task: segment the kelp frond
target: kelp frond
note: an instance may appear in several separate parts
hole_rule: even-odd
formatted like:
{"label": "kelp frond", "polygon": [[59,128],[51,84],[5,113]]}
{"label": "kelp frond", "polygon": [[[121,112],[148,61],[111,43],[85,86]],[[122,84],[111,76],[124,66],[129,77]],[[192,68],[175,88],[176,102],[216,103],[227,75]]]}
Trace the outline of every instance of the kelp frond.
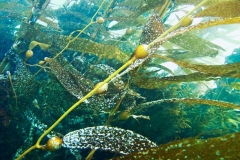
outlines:
{"label": "kelp frond", "polygon": [[229,18],[236,17],[240,16],[240,2],[238,1],[224,1],[210,6],[198,13],[193,17],[216,17]]}
{"label": "kelp frond", "polygon": [[227,77],[240,78],[240,74],[238,70],[239,66],[240,68],[240,63],[227,64],[221,65],[208,65],[190,64],[192,63],[176,60],[174,60],[174,59],[159,55],[154,55],[154,57],[158,57],[175,63],[182,67],[183,67],[197,71],[212,75],[214,77],[220,76],[223,77]]}
{"label": "kelp frond", "polygon": [[196,72],[197,73],[193,73],[186,75],[173,76],[165,77],[142,77],[142,75],[141,74],[137,75],[132,75],[135,77],[131,79],[131,82],[137,85],[138,87],[147,89],[151,89],[164,88],[171,84],[178,84],[184,82],[196,82],[205,81],[216,80],[220,78],[221,77],[214,77],[210,74],[208,74]]}
{"label": "kelp frond", "polygon": [[[75,69],[68,63],[67,63],[62,66],[57,60],[50,58],[49,57],[47,61],[50,66],[52,72],[57,78],[67,91],[77,98],[80,99],[81,99],[86,92],[93,86],[92,82],[84,77]],[[83,82],[85,83],[82,83]]]}
{"label": "kelp frond", "polygon": [[230,157],[234,159],[237,159],[240,155],[238,151],[238,143],[240,143],[240,133],[233,133],[215,138],[201,139],[199,139],[196,137],[179,140],[168,143],[169,144],[159,145],[158,147],[150,148],[148,150],[137,152],[132,153],[127,156],[124,156],[115,158],[113,158],[118,160],[121,159],[147,160],[152,159],[185,159],[187,158],[192,159],[196,159],[201,158],[206,159],[210,158],[211,159],[215,159],[221,157]]}
{"label": "kelp frond", "polygon": [[193,25],[191,26],[178,29],[169,34],[164,38],[161,38],[157,41],[161,41],[164,42],[171,39],[172,38],[178,35],[180,35],[190,31],[202,29],[216,26],[221,25],[235,24],[240,23],[240,19],[239,17],[236,17],[232,18],[223,18],[211,20],[199,23],[200,24]]}
{"label": "kelp frond", "polygon": [[171,99],[163,99],[149,102],[143,103],[139,105],[135,108],[134,107],[135,112],[136,110],[140,110],[151,107],[151,106],[162,103],[166,102],[167,103],[184,103],[194,105],[198,104],[202,104],[210,106],[215,106],[224,108],[235,109],[240,109],[240,105],[235,104],[227,102],[220,101],[214,100],[203,99],[193,98],[173,98]]}

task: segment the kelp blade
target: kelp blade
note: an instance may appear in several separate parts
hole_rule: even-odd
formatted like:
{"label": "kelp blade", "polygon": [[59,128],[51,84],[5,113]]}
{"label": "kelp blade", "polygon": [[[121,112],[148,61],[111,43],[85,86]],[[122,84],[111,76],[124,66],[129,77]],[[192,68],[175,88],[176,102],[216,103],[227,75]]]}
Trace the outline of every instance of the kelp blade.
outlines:
{"label": "kelp blade", "polygon": [[84,93],[85,94],[87,92],[92,85],[92,82],[87,79],[84,77],[77,71],[66,64],[65,66],[61,64],[57,61],[55,59],[51,59],[49,58],[48,62],[50,66],[52,72],[57,78],[67,91],[79,99],[81,99]]}
{"label": "kelp blade", "polygon": [[184,82],[204,81],[207,81],[219,79],[219,77],[214,77],[210,74],[206,74],[197,72],[195,73],[191,73],[193,74],[175,76],[165,77],[160,78],[158,77],[142,77],[141,75],[135,76],[134,75],[133,82],[133,83],[137,85],[137,86],[141,88],[150,89],[163,88],[171,84],[179,83]]}
{"label": "kelp blade", "polygon": [[[129,58],[129,57],[115,46],[111,45],[106,45],[94,42],[93,41],[82,38],[77,38],[76,40],[69,45],[68,49],[71,50],[80,52],[85,53],[93,54],[101,58],[112,59],[116,59],[123,63],[125,63]],[[67,45],[67,41],[66,41],[68,37],[64,36],[57,36],[57,40],[60,46],[65,46]]]}
{"label": "kelp blade", "polygon": [[[190,58],[206,56],[215,57],[218,53],[219,50],[225,50],[219,46],[201,38],[193,34],[189,33],[185,33],[174,37],[169,41],[185,49],[189,51],[186,53],[184,58]],[[174,55],[173,57],[175,57]],[[199,45],[196,45],[197,44]]]}
{"label": "kelp blade", "polygon": [[215,138],[203,139],[189,138],[168,143],[169,144],[159,145],[158,147],[154,148],[150,148],[147,150],[139,152],[135,152],[126,156],[119,157],[114,159],[116,159],[141,160],[162,159],[160,160],[175,159],[238,159],[240,156],[239,148],[240,138],[240,133],[235,133],[227,135],[220,137]]}
{"label": "kelp blade", "polygon": [[227,1],[212,5],[195,15],[194,17],[205,17],[209,16],[214,17],[220,17],[225,18],[236,17],[240,16],[240,1]]}

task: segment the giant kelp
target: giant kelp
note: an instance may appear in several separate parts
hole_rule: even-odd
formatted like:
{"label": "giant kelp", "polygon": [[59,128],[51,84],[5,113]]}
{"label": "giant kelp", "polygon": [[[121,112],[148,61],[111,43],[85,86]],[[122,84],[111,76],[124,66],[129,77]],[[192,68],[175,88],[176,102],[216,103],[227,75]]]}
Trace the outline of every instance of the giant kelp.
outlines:
{"label": "giant kelp", "polygon": [[[10,113],[17,119],[28,119],[22,123],[14,123],[22,127],[16,131],[24,135],[18,141],[18,150],[15,158],[20,159],[33,150],[38,149],[53,151],[60,148],[62,141],[65,148],[69,148],[76,157],[79,152],[75,149],[93,149],[88,158],[94,156],[98,149],[115,152],[119,154],[130,154],[128,159],[135,158],[166,158],[165,152],[169,151],[169,158],[192,157],[194,152],[198,149],[202,153],[208,152],[209,142],[218,145],[221,138],[201,140],[197,138],[190,138],[157,147],[154,142],[161,144],[174,140],[198,135],[209,136],[221,136],[227,133],[239,131],[239,120],[237,116],[239,109],[239,105],[235,98],[240,94],[236,91],[239,75],[239,62],[227,63],[212,63],[203,59],[215,59],[222,54],[226,57],[226,47],[204,38],[198,31],[208,34],[212,34],[207,30],[211,27],[227,26],[232,24],[239,25],[238,1],[221,1],[209,0],[199,1],[142,0],[137,2],[128,0],[123,1],[109,0],[98,1],[94,0],[72,2],[68,0],[61,9],[54,11],[49,6],[49,1],[40,0],[22,4],[24,10],[28,10],[30,4],[32,8],[19,16],[14,16],[19,12],[11,10],[20,5],[3,3],[4,8],[0,8],[0,12],[15,17],[13,24],[21,24],[15,38],[14,44],[10,46],[0,67],[2,73],[10,69],[12,76],[11,83],[18,99],[16,107]],[[212,147],[214,154],[209,154],[214,158],[221,156],[239,156],[234,149],[224,152],[221,147]],[[196,8],[187,10],[185,16],[179,18],[178,11],[183,10],[181,7],[188,4],[193,4]],[[225,143],[233,144],[233,137],[238,137],[238,132],[223,138]],[[113,29],[124,29],[124,33],[117,37],[113,34]],[[61,155],[63,157],[64,152],[60,151],[43,156],[52,157]],[[174,154],[170,151],[177,144],[181,149]],[[208,17],[208,19],[202,19],[198,22],[191,24],[198,17]],[[48,134],[49,139],[45,145],[40,144]],[[166,62],[174,63],[177,69],[172,69]],[[42,134],[37,140],[32,128],[37,128],[36,135]],[[224,5],[228,6],[227,12],[221,12]],[[117,21],[116,25],[109,27],[112,20]],[[176,23],[172,23],[171,19],[174,14]],[[38,19],[48,24],[44,25],[38,21]],[[44,127],[44,132],[41,126],[50,126],[50,128]],[[33,152],[34,156],[42,153]],[[52,147],[52,142],[57,145]],[[133,51],[131,57],[129,51]],[[26,53],[32,53],[28,57]],[[28,128],[30,133],[26,134]],[[14,104],[9,102],[9,106]],[[26,125],[31,123],[31,127]],[[24,145],[21,141],[26,141]],[[35,144],[29,148],[30,144]],[[197,143],[199,147],[195,147]]]}
{"label": "giant kelp", "polygon": [[225,159],[236,159],[240,156],[237,147],[238,147],[237,143],[239,142],[239,133],[234,133],[232,134],[231,134],[216,138],[211,138],[204,140],[205,139],[190,138],[176,141],[168,143],[168,144],[158,146],[157,148],[154,148],[147,150],[139,152],[136,152],[124,157],[114,158],[117,159],[127,159],[131,160],[138,159],[144,160],[151,159],[173,159],[177,158],[182,159],[197,159],[201,158],[206,159],[211,158],[216,159],[214,158]]}
{"label": "giant kelp", "polygon": [[[240,5],[239,1],[224,1],[217,4],[212,5],[206,9],[202,11],[195,15],[195,17],[202,17],[206,16],[211,17],[209,16],[216,17],[220,17],[224,18],[233,17],[238,17],[240,15],[239,11],[239,7]],[[224,7],[227,10],[223,10]]]}

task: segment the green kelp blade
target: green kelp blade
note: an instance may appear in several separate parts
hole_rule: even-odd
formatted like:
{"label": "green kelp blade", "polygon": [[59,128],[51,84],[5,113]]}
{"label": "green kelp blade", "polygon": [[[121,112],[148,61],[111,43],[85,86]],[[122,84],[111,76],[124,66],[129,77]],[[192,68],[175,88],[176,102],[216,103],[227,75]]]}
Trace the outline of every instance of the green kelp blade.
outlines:
{"label": "green kelp blade", "polygon": [[240,16],[240,1],[236,1],[237,0],[233,1],[227,1],[221,2],[217,4],[212,5],[208,7],[202,11],[196,14],[194,17],[208,17],[206,16],[213,17],[218,17],[227,18],[236,17]]}
{"label": "green kelp blade", "polygon": [[183,55],[182,56],[182,57],[187,58],[191,58],[207,56],[214,57],[217,55],[219,50],[224,50],[223,48],[206,40],[195,35],[190,33],[186,33],[184,34],[178,35],[170,39],[169,41],[181,47],[186,50],[188,50],[188,52]]}
{"label": "green kelp blade", "polygon": [[113,159],[141,160],[152,160],[150,159],[159,160],[165,160],[172,159],[170,160],[179,159],[230,159],[234,160],[235,159],[239,159],[240,155],[239,149],[240,139],[240,133],[238,132],[215,138],[202,139],[190,138],[174,141],[167,144],[161,145],[155,148],[149,148],[148,150],[136,152],[130,154],[126,156],[122,156]]}
{"label": "green kelp blade", "polygon": [[67,65],[66,66],[62,65],[55,59],[49,58],[48,62],[50,66],[52,72],[60,82],[67,91],[79,99],[81,99],[85,93],[89,91],[89,88],[87,87],[91,86],[91,82],[85,78],[77,71],[73,71],[72,68]]}
{"label": "green kelp blade", "polygon": [[142,75],[141,74],[132,76],[131,82],[137,85],[138,87],[147,89],[151,89],[162,88],[167,86],[171,84],[186,82],[192,82],[203,81],[207,81],[219,79],[219,77],[214,77],[210,74],[206,74],[198,72],[197,72],[186,75],[174,76],[158,78],[160,77],[142,77]]}

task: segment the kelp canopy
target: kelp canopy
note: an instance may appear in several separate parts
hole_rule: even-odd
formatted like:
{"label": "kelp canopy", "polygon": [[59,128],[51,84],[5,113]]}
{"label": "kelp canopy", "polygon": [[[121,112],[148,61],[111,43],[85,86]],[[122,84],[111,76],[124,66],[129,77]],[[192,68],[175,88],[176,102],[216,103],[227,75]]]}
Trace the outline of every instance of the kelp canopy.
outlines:
{"label": "kelp canopy", "polygon": [[[0,2],[1,51],[0,78],[0,101],[1,159],[33,159],[37,157],[47,159],[111,159],[197,159],[201,158],[222,159],[238,159],[240,156],[238,151],[240,114],[239,92],[240,88],[240,47],[240,0],[205,0],[201,1],[191,0],[81,0],[74,1],[67,0],[61,5],[49,0],[13,0]],[[42,150],[52,151],[58,149],[56,152],[47,152]],[[147,54],[139,56],[139,52]]]}

